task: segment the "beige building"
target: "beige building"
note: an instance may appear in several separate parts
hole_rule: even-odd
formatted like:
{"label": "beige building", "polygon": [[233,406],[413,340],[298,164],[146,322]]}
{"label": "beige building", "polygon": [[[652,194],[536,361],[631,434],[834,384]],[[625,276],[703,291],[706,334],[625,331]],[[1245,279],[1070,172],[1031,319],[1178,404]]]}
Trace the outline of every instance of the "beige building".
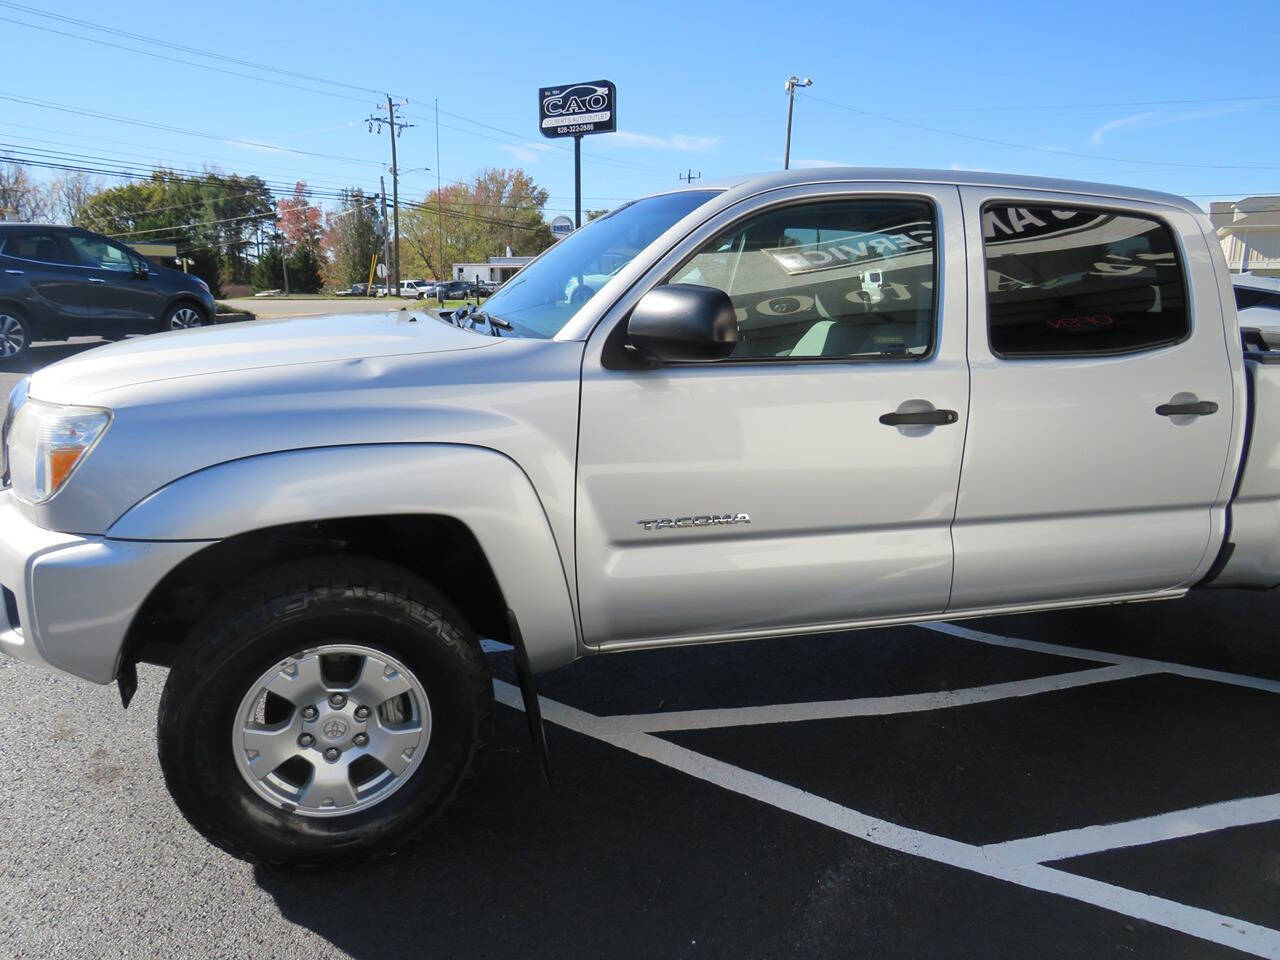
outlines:
{"label": "beige building", "polygon": [[1261,276],[1280,276],[1280,196],[1273,195],[1247,197],[1235,202],[1214,202],[1210,204],[1209,216],[1221,243],[1231,273],[1249,272]]}

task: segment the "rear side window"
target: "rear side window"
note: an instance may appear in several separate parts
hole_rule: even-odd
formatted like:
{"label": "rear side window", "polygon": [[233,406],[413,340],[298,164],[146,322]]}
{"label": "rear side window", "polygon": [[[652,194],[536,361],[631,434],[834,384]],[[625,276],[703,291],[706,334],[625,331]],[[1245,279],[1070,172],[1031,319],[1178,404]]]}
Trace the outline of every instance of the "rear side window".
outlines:
{"label": "rear side window", "polygon": [[1190,325],[1185,285],[1172,234],[1164,224],[1147,218],[1095,209],[1002,204],[990,204],[982,209],[991,351],[1002,357],[1085,356],[1130,352],[1176,342],[1188,336]]}
{"label": "rear side window", "polygon": [[57,235],[51,232],[26,232],[7,236],[3,240],[3,245],[0,250],[6,256],[41,262],[56,263],[66,263],[70,262]]}

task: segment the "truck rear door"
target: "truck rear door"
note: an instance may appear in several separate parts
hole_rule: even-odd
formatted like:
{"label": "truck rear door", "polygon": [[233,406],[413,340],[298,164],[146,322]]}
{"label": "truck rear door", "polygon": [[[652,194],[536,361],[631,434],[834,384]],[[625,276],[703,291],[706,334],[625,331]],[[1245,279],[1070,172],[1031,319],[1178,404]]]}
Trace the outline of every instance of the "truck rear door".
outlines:
{"label": "truck rear door", "polygon": [[[593,333],[584,357],[578,467],[577,542],[581,619],[587,643],[645,643],[711,638],[942,611],[950,588],[952,561],[950,536],[968,403],[965,339],[964,244],[955,186],[827,183],[775,191],[723,211],[655,265],[647,278],[609,313]],[[739,317],[739,343],[732,357],[716,362],[649,367],[610,360],[607,345],[623,338],[629,306],[646,290],[666,282],[699,283],[727,291]]]}
{"label": "truck rear door", "polygon": [[1218,290],[1196,217],[1173,207],[1049,193],[1013,193],[983,186],[962,189],[969,249],[971,411],[954,533],[956,562],[950,609],[1148,594],[1188,585],[1204,573],[1220,540],[1230,477],[1226,469],[1234,419],[1233,380]]}

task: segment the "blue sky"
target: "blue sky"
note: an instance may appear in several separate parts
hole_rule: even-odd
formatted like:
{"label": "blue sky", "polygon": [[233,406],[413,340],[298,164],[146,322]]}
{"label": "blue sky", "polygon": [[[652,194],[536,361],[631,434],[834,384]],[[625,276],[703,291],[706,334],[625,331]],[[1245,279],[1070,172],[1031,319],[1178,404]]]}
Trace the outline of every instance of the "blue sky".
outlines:
{"label": "blue sky", "polygon": [[[708,178],[781,166],[786,106],[783,82],[793,72],[815,82],[797,97],[792,166],[841,163],[986,169],[1116,182],[1173,191],[1198,201],[1280,191],[1280,1],[1243,0],[1214,9],[1202,2],[914,4],[792,3],[394,3],[257,2],[104,4],[33,0],[0,1],[0,33],[7,58],[0,97],[43,101],[42,106],[0,98],[0,150],[138,166],[213,166],[282,183],[300,179],[329,191],[347,183],[373,187],[388,160],[387,138],[369,134],[364,122],[382,90],[409,99],[404,115],[414,124],[399,140],[403,195],[416,200],[434,186],[436,161],[432,101],[439,97],[441,176],[465,181],[487,166],[522,166],[552,193],[547,216],[572,209],[572,160],[567,141],[545,141],[537,132],[536,89],[543,85],[607,78],[617,83],[619,133],[584,139],[583,207],[601,207],[678,184],[677,174],[691,167]],[[344,84],[272,74],[39,15],[52,13]],[[163,130],[68,112],[51,104],[176,128]],[[199,68],[201,63],[278,81],[274,84]]]}

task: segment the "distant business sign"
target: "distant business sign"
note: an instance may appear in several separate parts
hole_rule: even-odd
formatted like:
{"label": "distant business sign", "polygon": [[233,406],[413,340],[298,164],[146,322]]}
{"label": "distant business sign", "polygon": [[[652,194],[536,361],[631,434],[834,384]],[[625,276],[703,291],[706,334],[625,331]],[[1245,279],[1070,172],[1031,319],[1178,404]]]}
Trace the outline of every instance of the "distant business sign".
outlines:
{"label": "distant business sign", "polygon": [[571,217],[563,215],[558,215],[552,221],[550,227],[552,235],[558,239],[570,235],[574,230],[574,223]]}
{"label": "distant business sign", "polygon": [[616,88],[612,82],[605,80],[572,84],[539,89],[539,116],[541,133],[548,138],[589,135],[616,131]]}

